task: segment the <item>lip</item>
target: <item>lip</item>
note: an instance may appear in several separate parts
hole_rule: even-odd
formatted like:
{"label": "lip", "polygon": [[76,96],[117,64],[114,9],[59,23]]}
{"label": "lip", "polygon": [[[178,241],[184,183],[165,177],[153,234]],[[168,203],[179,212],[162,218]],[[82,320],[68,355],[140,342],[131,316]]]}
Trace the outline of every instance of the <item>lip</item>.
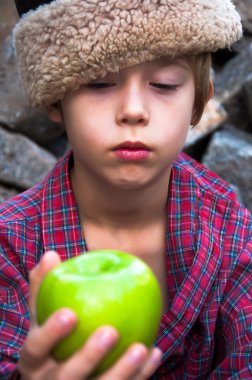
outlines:
{"label": "lip", "polygon": [[113,150],[113,151],[118,158],[125,161],[138,161],[145,160],[150,157],[151,149],[147,145],[143,143],[138,141],[139,142],[126,141],[116,146]]}
{"label": "lip", "polygon": [[126,141],[118,145],[114,148],[112,149],[115,151],[120,149],[137,150],[145,150],[150,151],[151,149],[147,145],[143,143],[138,141],[136,142],[128,141]]}

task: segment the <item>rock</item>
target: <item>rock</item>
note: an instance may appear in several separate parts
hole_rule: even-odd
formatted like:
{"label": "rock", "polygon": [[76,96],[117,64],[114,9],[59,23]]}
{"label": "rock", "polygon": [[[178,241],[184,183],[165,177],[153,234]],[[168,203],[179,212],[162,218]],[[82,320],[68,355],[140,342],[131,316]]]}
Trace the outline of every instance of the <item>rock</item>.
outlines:
{"label": "rock", "polygon": [[193,145],[199,141],[215,131],[226,119],[227,115],[224,109],[219,102],[215,99],[211,99],[207,104],[204,111],[203,115],[198,125],[191,129],[188,134],[185,146],[187,148]]}
{"label": "rock", "polygon": [[252,4],[251,0],[234,0],[234,3],[240,15],[242,20],[243,28],[246,34],[247,33],[252,34]]}
{"label": "rock", "polygon": [[248,115],[252,126],[252,71],[249,76],[248,75],[247,80],[244,86],[244,97],[245,103],[248,111]]}
{"label": "rock", "polygon": [[249,47],[252,43],[252,36],[244,36],[242,39],[237,42],[232,46],[232,50],[237,53],[240,53],[245,50],[249,48]]}
{"label": "rock", "polygon": [[1,8],[0,17],[0,39],[1,41],[5,39],[10,33],[13,27],[16,23],[19,17],[15,7],[14,0],[1,0],[0,10]]}
{"label": "rock", "polygon": [[[18,18],[16,10],[14,5],[14,1],[1,0],[0,11],[0,105],[0,123],[4,125],[15,132],[23,133],[24,134],[40,144],[45,144],[54,140],[62,134],[64,130],[62,125],[50,122],[45,112],[35,110],[31,107],[22,87],[17,71],[12,43],[12,29]],[[9,19],[5,17],[10,17]]]}
{"label": "rock", "polygon": [[230,127],[223,130],[216,132],[213,137],[204,156],[202,161],[204,165],[229,183],[238,187],[245,206],[252,211],[252,193],[251,189],[252,179],[252,136],[242,131]]}
{"label": "rock", "polygon": [[61,124],[50,122],[45,112],[35,110],[30,105],[25,95],[17,73],[15,62],[13,49],[11,45],[11,37],[9,34],[1,45],[0,50],[0,119],[0,123],[3,124],[15,132],[23,133],[24,134],[40,144],[44,144],[49,143],[63,134],[64,130]]}
{"label": "rock", "polygon": [[42,180],[43,180],[49,171],[56,163],[56,158],[43,149],[26,137],[19,134],[14,134],[0,127],[0,182],[20,189],[26,189],[33,186]]}
{"label": "rock", "polygon": [[19,192],[18,190],[11,188],[6,187],[0,184],[0,203],[4,202],[5,200],[9,199],[14,196],[18,194]]}
{"label": "rock", "polygon": [[[215,75],[215,94],[218,101],[226,108],[228,115],[228,122],[237,126],[246,131],[251,131],[251,122],[250,118],[251,108],[251,99],[248,107],[247,102],[247,98],[248,86],[251,87],[252,59],[252,43],[249,47],[236,57],[230,60],[225,66],[223,70]],[[246,86],[246,91],[243,90]]]}

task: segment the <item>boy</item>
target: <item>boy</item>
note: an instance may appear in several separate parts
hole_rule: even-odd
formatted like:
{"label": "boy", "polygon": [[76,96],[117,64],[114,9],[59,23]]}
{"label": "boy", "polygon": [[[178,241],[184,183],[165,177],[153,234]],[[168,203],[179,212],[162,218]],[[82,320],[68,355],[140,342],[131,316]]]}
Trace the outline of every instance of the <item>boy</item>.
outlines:
{"label": "boy", "polygon": [[102,326],[78,353],[64,363],[58,364],[49,356],[53,346],[75,327],[76,319],[71,310],[60,310],[41,327],[37,327],[34,308],[38,286],[46,272],[63,260],[90,250],[113,248],[128,251],[142,258],[151,266],[159,281],[163,297],[163,315],[155,347],[151,350],[136,342],[109,371],[98,378],[103,380],[146,379],[153,375],[153,379],[252,379],[252,303],[251,278],[252,260],[251,214],[238,204],[233,193],[226,183],[181,152],[189,127],[199,121],[205,104],[212,95],[212,84],[209,78],[210,66],[210,52],[229,46],[241,36],[240,18],[229,0],[193,0],[189,1],[157,0],[102,1],[92,0],[16,1],[18,12],[23,15],[14,32],[17,59],[24,85],[34,106],[46,107],[50,119],[64,122],[72,149],[56,166],[42,183],[2,205],[0,221],[1,262],[1,298],[0,371],[2,379],[88,379],[103,356],[115,345],[118,338],[117,332],[109,326]]}

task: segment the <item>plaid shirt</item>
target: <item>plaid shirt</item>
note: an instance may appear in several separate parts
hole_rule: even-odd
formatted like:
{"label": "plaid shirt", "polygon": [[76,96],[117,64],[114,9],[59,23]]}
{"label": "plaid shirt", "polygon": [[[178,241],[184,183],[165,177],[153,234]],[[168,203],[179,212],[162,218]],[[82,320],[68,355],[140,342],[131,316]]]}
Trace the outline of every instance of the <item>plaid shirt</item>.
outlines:
{"label": "plaid shirt", "polygon": [[[207,379],[252,379],[252,225],[250,213],[236,202],[235,196],[226,183],[184,154],[181,154],[173,165],[171,176],[167,209],[167,222],[166,235],[167,247],[166,258],[167,282],[170,309],[162,318],[159,333],[156,343],[163,351],[163,362],[153,378],[158,380]],[[28,274],[40,260],[44,252],[50,249],[57,250],[63,260],[87,251],[69,176],[69,167],[72,155],[67,153],[58,163],[52,171],[42,183],[6,202],[0,208],[0,379],[13,379],[17,377],[16,366],[20,351],[29,327],[29,312],[27,304],[29,293]]]}

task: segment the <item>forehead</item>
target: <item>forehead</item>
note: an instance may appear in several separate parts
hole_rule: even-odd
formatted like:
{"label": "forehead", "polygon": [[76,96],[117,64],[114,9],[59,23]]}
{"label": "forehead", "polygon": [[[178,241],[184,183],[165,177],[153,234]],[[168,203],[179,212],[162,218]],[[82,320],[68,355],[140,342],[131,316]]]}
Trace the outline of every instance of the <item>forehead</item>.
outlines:
{"label": "forehead", "polygon": [[163,57],[158,59],[157,59],[138,64],[138,65],[128,67],[123,69],[116,73],[111,73],[107,75],[106,76],[106,77],[116,75],[129,75],[137,72],[142,73],[152,73],[158,71],[162,71],[166,69],[173,69],[177,71],[187,71],[191,72],[192,70],[192,65],[191,60],[187,57],[172,58],[170,57]]}
{"label": "forehead", "polygon": [[186,56],[179,57],[173,58],[168,56],[164,56],[166,57],[163,57],[154,61],[157,66],[164,67],[175,66],[183,68],[188,70],[189,69],[192,67],[192,63],[193,61],[192,57]]}

